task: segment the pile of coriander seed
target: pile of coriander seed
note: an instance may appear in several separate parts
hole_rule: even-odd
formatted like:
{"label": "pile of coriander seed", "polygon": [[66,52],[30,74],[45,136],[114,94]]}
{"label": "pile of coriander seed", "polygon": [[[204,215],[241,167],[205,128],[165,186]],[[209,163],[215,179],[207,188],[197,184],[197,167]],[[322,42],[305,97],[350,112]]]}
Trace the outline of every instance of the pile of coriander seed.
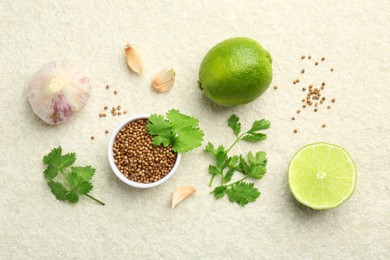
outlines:
{"label": "pile of coriander seed", "polygon": [[156,146],[152,144],[152,136],[147,131],[146,125],[148,121],[147,119],[139,119],[128,124],[119,131],[115,138],[113,146],[114,162],[123,175],[130,180],[141,183],[150,183],[155,182],[165,177],[172,170],[177,158],[177,154],[173,151],[171,146],[166,147],[160,146]]}

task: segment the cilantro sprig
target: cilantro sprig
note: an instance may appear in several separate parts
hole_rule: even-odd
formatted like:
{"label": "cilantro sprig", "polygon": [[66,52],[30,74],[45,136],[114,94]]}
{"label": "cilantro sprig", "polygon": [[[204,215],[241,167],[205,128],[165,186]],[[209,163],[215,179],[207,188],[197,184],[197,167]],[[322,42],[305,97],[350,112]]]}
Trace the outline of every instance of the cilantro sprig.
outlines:
{"label": "cilantro sprig", "polygon": [[[266,120],[267,119],[256,120],[248,131],[241,133],[241,125],[239,117],[233,113],[228,120],[228,125],[233,131],[236,137],[236,139],[231,146],[227,149],[222,145],[220,145],[216,148],[210,141],[204,150],[212,155],[216,161],[216,165],[209,165],[209,173],[212,175],[209,184],[211,186],[216,176],[219,176],[221,180],[221,184],[215,188],[211,192],[216,199],[220,199],[227,195],[229,202],[236,203],[241,206],[244,206],[250,202],[254,202],[260,195],[260,191],[250,182],[245,182],[245,180],[249,178],[257,180],[261,179],[266,172],[267,160],[265,152],[260,151],[255,154],[249,152],[246,157],[243,155],[228,156],[228,154],[233,147],[240,141],[255,142],[261,141],[267,138],[266,134],[265,134],[260,131],[270,128],[270,121]],[[232,178],[236,172],[240,172],[243,176],[239,180],[232,182]]]}
{"label": "cilantro sprig", "polygon": [[151,142],[155,145],[162,145],[166,147],[169,145],[172,145],[172,150],[176,152],[186,152],[193,149],[201,146],[203,139],[204,133],[199,127],[199,123],[198,119],[180,113],[178,110],[173,109],[168,111],[165,118],[161,115],[153,114],[149,117],[149,121],[147,125],[148,133],[153,136],[153,141]]}
{"label": "cilantro sprig", "polygon": [[[79,200],[79,196],[84,195],[104,206],[106,204],[89,194],[93,188],[92,182],[90,182],[95,173],[95,169],[92,166],[76,167],[71,166],[76,162],[76,153],[70,153],[62,155],[62,149],[60,145],[59,147],[52,149],[51,152],[43,157],[43,162],[48,166],[44,171],[44,176],[51,191],[58,200],[63,201],[67,201],[71,203],[77,203]],[[68,182],[65,184],[56,180],[56,177],[64,179]]]}

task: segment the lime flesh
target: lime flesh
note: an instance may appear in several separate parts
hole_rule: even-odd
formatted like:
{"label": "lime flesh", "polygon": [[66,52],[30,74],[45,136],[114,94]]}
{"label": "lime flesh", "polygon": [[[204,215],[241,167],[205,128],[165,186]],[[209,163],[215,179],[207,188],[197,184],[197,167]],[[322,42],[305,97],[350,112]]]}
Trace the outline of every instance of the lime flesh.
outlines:
{"label": "lime flesh", "polygon": [[350,155],[342,148],[336,145],[327,143],[314,143],[303,147],[294,155],[289,164],[288,175],[289,188],[294,197],[301,203],[313,209],[319,210],[336,208],[348,199],[352,194],[355,189],[357,177],[357,173],[355,165]]}
{"label": "lime flesh", "polygon": [[210,49],[203,59],[199,71],[199,86],[210,100],[222,106],[234,106],[248,103],[254,100],[264,93],[271,83],[272,79],[272,59],[269,53],[256,41],[252,39],[244,37],[231,38],[221,42]]}

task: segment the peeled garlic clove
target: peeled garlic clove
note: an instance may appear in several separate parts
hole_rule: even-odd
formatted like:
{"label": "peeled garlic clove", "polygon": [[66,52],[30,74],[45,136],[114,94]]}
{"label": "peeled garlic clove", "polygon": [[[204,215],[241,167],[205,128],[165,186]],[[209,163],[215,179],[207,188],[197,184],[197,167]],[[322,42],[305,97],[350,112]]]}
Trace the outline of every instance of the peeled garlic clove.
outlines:
{"label": "peeled garlic clove", "polygon": [[175,79],[175,74],[176,74],[172,67],[169,69],[164,69],[157,73],[152,79],[152,84],[153,86],[156,90],[157,91],[161,93],[169,91],[172,87],[173,87]]}
{"label": "peeled garlic clove", "polygon": [[34,113],[44,121],[49,124],[57,124],[68,121],[73,116],[75,112],[80,111],[85,105],[89,98],[91,86],[90,81],[81,68],[69,61],[52,61],[45,65],[37,72],[28,85],[28,92],[27,90],[28,99]]}
{"label": "peeled garlic clove", "polygon": [[196,187],[188,186],[179,186],[181,187],[176,187],[172,197],[172,209],[180,202],[187,197],[196,191],[195,188]]}
{"label": "peeled garlic clove", "polygon": [[128,67],[133,71],[139,74],[141,74],[143,71],[143,66],[142,61],[140,56],[136,50],[133,45],[127,44],[126,44],[124,48],[125,52],[126,60]]}

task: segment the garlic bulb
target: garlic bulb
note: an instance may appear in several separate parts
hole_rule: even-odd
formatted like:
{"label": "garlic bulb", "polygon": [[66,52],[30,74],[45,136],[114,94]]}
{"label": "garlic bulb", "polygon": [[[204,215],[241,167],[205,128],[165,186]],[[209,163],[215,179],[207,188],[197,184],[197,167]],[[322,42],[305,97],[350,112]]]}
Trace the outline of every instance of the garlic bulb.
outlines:
{"label": "garlic bulb", "polygon": [[90,95],[90,91],[91,87],[89,78],[85,74],[80,67],[69,61],[52,61],[42,67],[33,77],[28,86],[28,99],[32,107],[34,113],[44,121],[49,124],[57,124],[68,121],[75,113],[83,108],[88,100]]}
{"label": "garlic bulb", "polygon": [[169,69],[164,69],[158,72],[152,79],[152,84],[156,91],[161,93],[169,91],[173,86],[174,85],[175,77],[176,74],[172,67]]}

